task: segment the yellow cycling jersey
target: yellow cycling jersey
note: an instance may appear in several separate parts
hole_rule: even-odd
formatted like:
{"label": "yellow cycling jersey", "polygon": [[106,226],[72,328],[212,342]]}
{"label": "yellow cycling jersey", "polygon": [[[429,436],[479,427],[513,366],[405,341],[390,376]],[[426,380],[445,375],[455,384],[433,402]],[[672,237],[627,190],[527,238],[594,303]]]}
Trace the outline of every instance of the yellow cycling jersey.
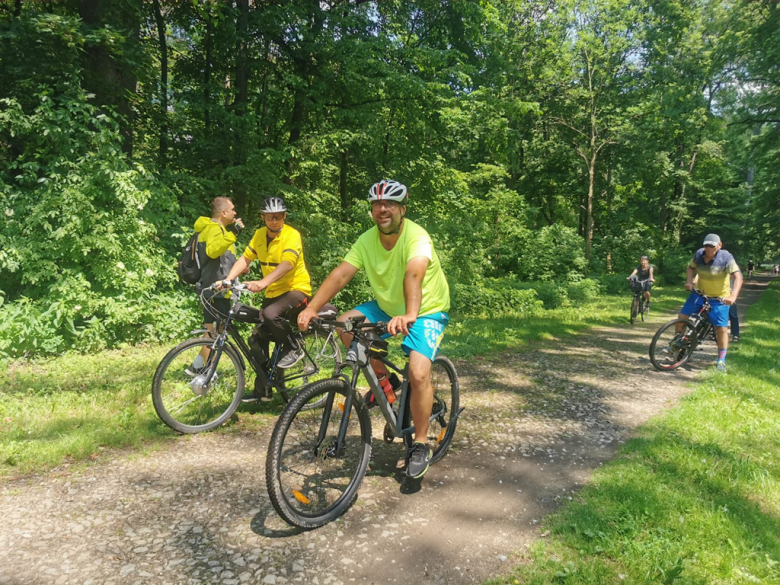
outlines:
{"label": "yellow cycling jersey", "polygon": [[266,227],[257,230],[243,254],[250,262],[257,259],[261,266],[263,277],[267,276],[283,262],[289,262],[293,268],[279,280],[269,286],[265,291],[265,298],[271,298],[276,297],[295,289],[311,297],[312,292],[310,276],[306,268],[301,237],[299,232],[290,226],[285,224],[279,234],[272,240],[268,241]]}

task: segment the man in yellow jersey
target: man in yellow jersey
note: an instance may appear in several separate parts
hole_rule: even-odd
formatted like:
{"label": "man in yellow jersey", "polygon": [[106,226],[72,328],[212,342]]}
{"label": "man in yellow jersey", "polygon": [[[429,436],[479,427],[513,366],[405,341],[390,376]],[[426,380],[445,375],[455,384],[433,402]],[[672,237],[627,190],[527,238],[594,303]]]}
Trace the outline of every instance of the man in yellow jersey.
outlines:
{"label": "man in yellow jersey", "polygon": [[[242,220],[236,217],[236,211],[233,203],[229,198],[221,196],[214,199],[211,205],[211,217],[202,216],[197,219],[193,228],[199,235],[197,254],[203,261],[201,276],[196,287],[201,290],[224,278],[232,269],[236,261],[235,241],[244,227]],[[204,306],[203,313],[205,326],[212,334],[219,314],[226,315],[231,305],[228,300],[218,297],[211,300],[211,305],[216,311]],[[192,364],[184,372],[191,376],[195,376],[200,373],[209,355],[209,348],[205,345]]]}
{"label": "man in yellow jersey", "polygon": [[[709,234],[704,238],[703,247],[696,252],[687,268],[686,290],[693,291],[694,285],[694,277],[698,276],[698,286],[710,299],[711,309],[708,318],[715,329],[718,351],[717,370],[726,373],[725,361],[728,348],[728,330],[729,306],[736,302],[743,283],[742,273],[732,254],[723,249],[720,237],[716,234]],[[679,313],[679,318],[687,318],[699,310],[703,303],[702,297],[692,291]],[[733,276],[733,287],[730,281]]]}
{"label": "man in yellow jersey", "polygon": [[[268,357],[268,344],[270,340],[283,345],[284,351],[277,364],[278,368],[290,368],[303,357],[302,349],[293,345],[288,321],[307,305],[312,292],[310,276],[306,268],[300,232],[285,223],[287,209],[283,200],[277,197],[266,198],[262,212],[265,227],[257,230],[243,254],[235,263],[227,278],[230,282],[247,269],[252,261],[257,259],[261,266],[263,276],[261,280],[244,282],[249,290],[256,293],[265,290],[265,297],[262,304],[263,324],[257,328],[250,339],[250,346],[261,348],[264,355]],[[245,395],[244,401],[264,400],[269,402],[272,398],[269,388],[256,388],[254,393]]]}
{"label": "man in yellow jersey", "polygon": [[[340,319],[364,315],[369,322],[387,321],[390,335],[403,334],[402,348],[409,357],[409,377],[413,390],[410,404],[415,430],[415,441],[409,453],[409,462],[406,472],[409,477],[419,478],[427,471],[432,453],[427,436],[433,401],[433,391],[430,381],[431,368],[443,336],[444,329],[449,320],[450,297],[448,285],[429,234],[421,227],[404,217],[407,209],[407,188],[399,182],[384,180],[370,187],[369,196],[372,217],[376,225],[361,235],[338,267],[332,271],[307,307],[298,317],[298,326],[304,331],[321,308],[341,290],[363,268],[376,299],[343,314]],[[371,361],[383,387],[391,383],[386,370],[380,362]]]}

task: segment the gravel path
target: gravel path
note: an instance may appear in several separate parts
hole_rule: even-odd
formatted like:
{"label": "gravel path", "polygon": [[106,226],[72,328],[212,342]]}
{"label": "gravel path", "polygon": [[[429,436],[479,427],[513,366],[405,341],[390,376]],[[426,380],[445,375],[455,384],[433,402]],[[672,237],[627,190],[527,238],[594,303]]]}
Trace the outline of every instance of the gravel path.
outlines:
{"label": "gravel path", "polygon": [[[44,475],[4,482],[0,487],[0,584],[250,583],[309,583],[327,585],[354,583],[475,583],[510,569],[513,557],[540,535],[536,526],[542,517],[573,496],[596,468],[611,457],[637,426],[675,403],[698,372],[714,364],[714,345],[693,357],[689,368],[668,375],[653,371],[646,352],[653,333],[671,315],[653,315],[649,323],[597,329],[561,342],[550,342],[456,364],[461,378],[462,404],[466,406],[451,454],[430,470],[417,493],[409,493],[393,465],[375,464],[363,484],[357,504],[337,522],[304,534],[290,529],[273,514],[265,489],[264,464],[268,434],[207,434],[176,439],[170,448],[149,454],[117,454],[109,462],[74,471],[62,467]],[[390,446],[374,441],[375,462],[394,461],[403,455],[400,443]],[[741,314],[755,300],[766,285],[766,278],[747,285],[740,299]],[[372,424],[378,437],[383,426],[376,417]]]}

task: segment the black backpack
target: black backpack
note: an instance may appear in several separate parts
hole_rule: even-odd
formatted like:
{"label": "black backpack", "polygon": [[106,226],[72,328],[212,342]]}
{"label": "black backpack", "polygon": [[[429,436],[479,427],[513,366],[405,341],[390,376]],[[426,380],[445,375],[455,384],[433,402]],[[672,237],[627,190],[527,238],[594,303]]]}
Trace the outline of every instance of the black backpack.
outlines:
{"label": "black backpack", "polygon": [[187,284],[194,285],[201,279],[202,267],[198,252],[199,233],[195,233],[188,241],[182,250],[177,268],[177,272],[181,280]]}

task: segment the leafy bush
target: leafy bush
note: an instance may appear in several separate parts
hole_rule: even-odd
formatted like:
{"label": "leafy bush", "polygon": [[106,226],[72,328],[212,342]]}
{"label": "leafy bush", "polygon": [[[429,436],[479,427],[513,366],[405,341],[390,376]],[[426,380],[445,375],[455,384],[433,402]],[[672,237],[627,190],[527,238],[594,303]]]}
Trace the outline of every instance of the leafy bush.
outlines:
{"label": "leafy bush", "polygon": [[629,290],[629,285],[625,275],[619,274],[613,275],[603,275],[598,278],[606,293],[612,295],[622,294]]}
{"label": "leafy bush", "polygon": [[191,296],[172,288],[175,282],[174,263],[159,245],[155,228],[143,214],[154,193],[166,192],[143,168],[129,165],[121,153],[122,138],[115,123],[91,104],[82,90],[73,88],[52,98],[46,89],[41,89],[37,106],[28,114],[15,99],[0,100],[0,139],[20,144],[20,152],[0,172],[0,202],[4,208],[0,221],[0,286],[7,298],[0,311],[3,323],[0,333],[0,353],[15,356],[33,353],[52,354],[71,348],[95,350],[125,342],[153,339],[165,327],[177,332],[191,325],[193,317],[178,310],[192,302]]}
{"label": "leafy bush", "polygon": [[521,289],[499,279],[486,279],[473,284],[465,284],[457,283],[451,285],[452,301],[452,311],[460,315],[488,315],[493,316],[506,313],[521,314],[532,312],[541,308],[543,303],[538,299],[535,291],[531,289]]}
{"label": "leafy bush", "polygon": [[566,289],[567,296],[570,301],[578,303],[585,303],[594,299],[603,293],[603,287],[597,280],[591,279],[584,279],[580,281],[568,283]]}

